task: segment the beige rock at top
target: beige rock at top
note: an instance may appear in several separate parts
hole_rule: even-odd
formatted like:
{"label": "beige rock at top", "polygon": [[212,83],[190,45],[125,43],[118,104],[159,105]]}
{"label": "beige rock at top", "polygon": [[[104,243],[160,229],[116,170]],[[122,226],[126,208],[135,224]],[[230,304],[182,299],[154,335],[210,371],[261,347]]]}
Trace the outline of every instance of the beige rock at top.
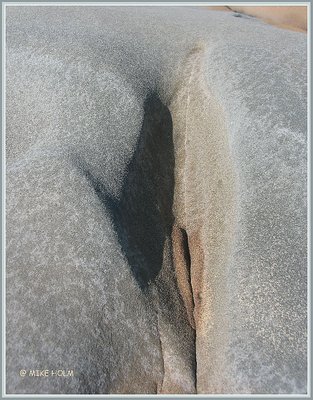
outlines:
{"label": "beige rock at top", "polygon": [[300,31],[307,31],[307,10],[306,6],[236,6],[224,7],[218,6],[220,7],[212,7],[212,9],[219,10],[227,10],[227,9],[235,11],[255,17],[259,18],[270,24],[283,28],[288,29]]}

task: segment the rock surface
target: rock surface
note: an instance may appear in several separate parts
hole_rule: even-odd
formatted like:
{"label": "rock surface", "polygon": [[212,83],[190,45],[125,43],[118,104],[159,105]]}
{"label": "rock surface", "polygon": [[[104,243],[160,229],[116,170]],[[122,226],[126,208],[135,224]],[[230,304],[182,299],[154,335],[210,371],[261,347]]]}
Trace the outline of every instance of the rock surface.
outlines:
{"label": "rock surface", "polygon": [[[306,34],[280,30],[249,17],[237,18],[232,14],[191,7],[137,7],[71,6],[9,7],[7,11],[7,102],[6,163],[7,331],[7,393],[306,393],[306,299],[307,277],[306,254]],[[20,377],[20,369],[74,370],[74,377],[35,379],[28,375]]]}
{"label": "rock surface", "polygon": [[237,16],[243,16],[242,14],[259,18],[268,23],[279,27],[283,29],[288,29],[303,32],[307,32],[307,19],[308,7],[304,5],[300,6],[290,5],[292,6],[281,6],[283,5],[275,6],[272,5],[268,6],[262,6],[258,5],[246,6],[228,5],[230,6],[209,6],[209,9],[212,10],[227,11],[228,12],[233,11],[238,12]]}

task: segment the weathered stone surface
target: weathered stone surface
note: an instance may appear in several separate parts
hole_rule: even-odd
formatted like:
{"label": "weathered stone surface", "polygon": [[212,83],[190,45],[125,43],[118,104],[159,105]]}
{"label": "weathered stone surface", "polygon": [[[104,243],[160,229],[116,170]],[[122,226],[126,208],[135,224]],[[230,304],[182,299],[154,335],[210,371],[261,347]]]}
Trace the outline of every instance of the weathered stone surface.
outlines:
{"label": "weathered stone surface", "polygon": [[[248,17],[243,18],[199,8],[169,7],[7,7],[7,134],[7,393],[306,393],[306,35],[285,31]],[[20,369],[74,369],[74,377],[60,378],[19,377]]]}

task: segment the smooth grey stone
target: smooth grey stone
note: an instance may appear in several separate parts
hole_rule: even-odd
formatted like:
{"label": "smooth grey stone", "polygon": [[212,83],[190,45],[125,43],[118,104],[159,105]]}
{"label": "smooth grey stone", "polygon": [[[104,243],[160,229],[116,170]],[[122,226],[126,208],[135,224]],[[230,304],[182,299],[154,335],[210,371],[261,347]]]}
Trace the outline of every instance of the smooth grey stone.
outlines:
{"label": "smooth grey stone", "polygon": [[[236,18],[231,14],[192,7],[114,7],[8,6],[7,11],[7,130],[6,135],[7,179],[7,393],[306,393],[307,310],[306,213],[306,35],[275,28],[252,18]],[[74,376],[39,378],[19,376],[20,369],[74,370]]]}

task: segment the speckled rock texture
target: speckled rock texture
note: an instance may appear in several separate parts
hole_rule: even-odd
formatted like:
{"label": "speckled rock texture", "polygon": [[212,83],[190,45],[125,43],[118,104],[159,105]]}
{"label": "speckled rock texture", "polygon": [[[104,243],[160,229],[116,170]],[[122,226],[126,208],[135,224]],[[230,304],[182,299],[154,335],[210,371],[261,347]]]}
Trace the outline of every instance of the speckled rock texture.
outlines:
{"label": "speckled rock texture", "polygon": [[[6,308],[6,386],[8,394],[190,393],[209,394],[232,393],[306,393],[307,338],[306,183],[307,164],[306,125],[306,35],[273,27],[250,17],[193,7],[9,6],[7,10],[6,99]],[[29,370],[74,370],[73,376],[34,378]]]}

